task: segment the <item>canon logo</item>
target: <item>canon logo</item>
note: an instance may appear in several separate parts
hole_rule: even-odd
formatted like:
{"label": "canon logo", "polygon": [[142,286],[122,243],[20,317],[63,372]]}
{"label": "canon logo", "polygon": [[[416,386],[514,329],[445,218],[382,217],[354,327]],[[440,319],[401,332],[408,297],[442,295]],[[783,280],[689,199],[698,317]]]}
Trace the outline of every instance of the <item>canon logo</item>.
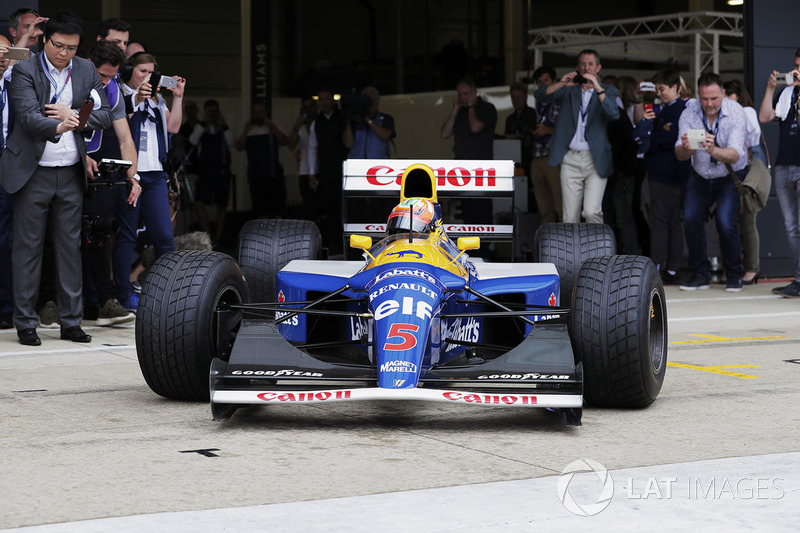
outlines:
{"label": "canon logo", "polygon": [[[448,169],[441,167],[432,169],[437,179],[437,188],[460,187],[470,186],[491,188],[496,186],[496,168],[485,168],[479,167],[470,170],[462,167],[455,167]],[[369,184],[378,186],[401,185],[402,178],[405,168],[396,170],[389,166],[379,165],[369,168],[366,176]]]}

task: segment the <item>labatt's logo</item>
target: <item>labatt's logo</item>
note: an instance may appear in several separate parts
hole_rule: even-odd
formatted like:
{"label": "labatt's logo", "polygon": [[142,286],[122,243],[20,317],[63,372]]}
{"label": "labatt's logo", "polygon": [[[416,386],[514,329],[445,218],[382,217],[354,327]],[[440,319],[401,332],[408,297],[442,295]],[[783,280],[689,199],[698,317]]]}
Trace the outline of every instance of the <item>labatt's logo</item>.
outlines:
{"label": "labatt's logo", "polygon": [[[440,167],[432,169],[437,179],[437,188],[460,187],[470,186],[492,188],[497,186],[495,168],[480,168],[469,169],[462,167],[455,167],[448,169]],[[366,177],[369,184],[377,186],[385,186],[395,184],[400,186],[405,168],[397,170],[385,165],[380,165],[369,168]]]}
{"label": "labatt's logo", "polygon": [[[462,324],[462,318],[460,317],[448,325],[444,332],[443,337],[448,340],[455,341],[464,341],[470,343],[475,343],[479,341],[480,331],[480,324],[475,318],[469,317]],[[448,343],[444,351],[449,351],[462,344],[457,343]]]}

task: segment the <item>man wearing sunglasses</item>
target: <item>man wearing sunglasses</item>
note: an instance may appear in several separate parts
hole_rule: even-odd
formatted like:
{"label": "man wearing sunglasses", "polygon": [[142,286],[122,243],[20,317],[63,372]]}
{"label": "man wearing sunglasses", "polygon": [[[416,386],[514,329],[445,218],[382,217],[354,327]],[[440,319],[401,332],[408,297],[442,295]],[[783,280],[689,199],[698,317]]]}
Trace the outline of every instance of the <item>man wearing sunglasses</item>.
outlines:
{"label": "man wearing sunglasses", "polygon": [[80,328],[82,316],[82,277],[80,243],[81,214],[83,194],[86,187],[86,148],[83,135],[76,132],[80,124],[79,113],[85,102],[90,101],[92,109],[85,119],[87,129],[105,129],[111,125],[111,113],[96,70],[88,60],[74,57],[82,35],[82,20],[72,13],[64,12],[49,19],[45,26],[43,51],[15,65],[10,87],[10,95],[15,111],[15,123],[0,164],[0,184],[13,196],[14,232],[12,263],[15,309],[14,321],[21,344],[34,346],[42,344],[36,332],[38,321],[35,306],[39,286],[44,240],[48,218],[54,246],[57,270],[57,305],[59,309],[62,339],[77,342],[91,342],[91,337]]}

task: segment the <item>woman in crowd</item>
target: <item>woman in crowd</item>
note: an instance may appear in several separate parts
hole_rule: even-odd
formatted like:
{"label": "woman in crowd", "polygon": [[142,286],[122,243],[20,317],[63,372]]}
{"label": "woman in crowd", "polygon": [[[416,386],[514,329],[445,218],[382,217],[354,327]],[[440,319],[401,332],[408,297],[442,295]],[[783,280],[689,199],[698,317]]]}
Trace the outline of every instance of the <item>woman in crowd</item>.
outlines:
{"label": "woman in crowd", "polygon": [[[749,159],[758,158],[767,166],[766,153],[761,144],[761,130],[754,104],[747,90],[740,80],[732,80],[724,83],[725,96],[739,103],[744,108],[747,124],[746,144],[749,149]],[[757,212],[747,213],[740,213],[738,220],[742,243],[745,273],[742,280],[744,285],[756,284],[760,276],[760,243],[756,220]]]}
{"label": "woman in crowd", "polygon": [[131,57],[130,62],[133,69],[130,78],[124,87],[132,136],[137,148],[138,162],[137,166],[142,192],[136,207],[132,209],[122,208],[118,209],[120,226],[114,251],[114,276],[119,300],[128,309],[134,310],[138,305],[138,295],[134,291],[130,281],[130,273],[140,214],[146,227],[149,238],[153,245],[156,258],[175,249],[169,203],[168,176],[163,167],[167,157],[170,134],[178,133],[182,122],[182,102],[186,80],[180,77],[173,77],[175,87],[165,87],[172,92],[172,112],[159,92],[164,88],[155,82],[151,85],[151,78],[157,67],[156,58],[150,54],[142,53]]}

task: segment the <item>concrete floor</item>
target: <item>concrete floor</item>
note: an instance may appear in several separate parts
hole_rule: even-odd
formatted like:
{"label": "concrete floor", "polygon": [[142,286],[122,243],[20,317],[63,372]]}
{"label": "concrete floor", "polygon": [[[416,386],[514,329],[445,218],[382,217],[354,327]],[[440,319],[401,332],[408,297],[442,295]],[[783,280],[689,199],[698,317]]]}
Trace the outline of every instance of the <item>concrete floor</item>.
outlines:
{"label": "concrete floor", "polygon": [[[4,454],[0,474],[0,529],[35,525],[34,531],[248,530],[521,531],[575,528],[591,524],[603,529],[685,529],[688,524],[708,530],[762,529],[795,531],[800,515],[800,300],[780,299],[769,292],[776,285],[762,282],[737,294],[725,293],[720,285],[691,294],[667,287],[670,365],[661,395],[651,407],[641,410],[585,409],[582,427],[567,427],[560,416],[550,412],[408,402],[378,402],[252,407],[238,410],[229,422],[213,423],[208,405],[169,401],[153,394],[140,375],[131,328],[97,328],[87,321],[85,329],[96,337],[89,346],[58,340],[58,331],[38,330],[44,344],[34,349],[17,344],[14,330],[0,330],[0,448]],[[569,463],[586,458],[607,468],[615,490],[606,508],[590,518],[576,516],[559,501],[559,476]],[[596,474],[577,474],[566,491],[583,508],[598,501]]]}

